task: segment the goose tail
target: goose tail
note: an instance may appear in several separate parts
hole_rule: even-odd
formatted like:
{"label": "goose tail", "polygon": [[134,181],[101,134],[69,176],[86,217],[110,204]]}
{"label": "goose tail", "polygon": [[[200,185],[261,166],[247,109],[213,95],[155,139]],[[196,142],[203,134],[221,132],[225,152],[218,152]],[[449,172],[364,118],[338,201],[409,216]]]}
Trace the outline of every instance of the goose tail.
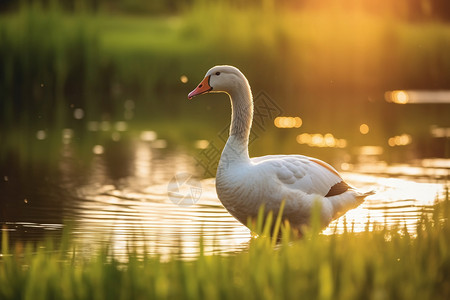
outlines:
{"label": "goose tail", "polygon": [[374,190],[371,190],[366,192],[362,192],[355,189],[354,190],[356,193],[356,195],[355,195],[357,199],[363,200],[368,196],[372,195],[376,193]]}
{"label": "goose tail", "polygon": [[349,190],[342,194],[331,197],[328,198],[332,204],[334,209],[334,213],[332,219],[336,219],[341,216],[346,212],[351,209],[355,208],[362,204],[367,196],[375,194],[375,192],[373,191],[362,192],[354,188],[350,188]]}

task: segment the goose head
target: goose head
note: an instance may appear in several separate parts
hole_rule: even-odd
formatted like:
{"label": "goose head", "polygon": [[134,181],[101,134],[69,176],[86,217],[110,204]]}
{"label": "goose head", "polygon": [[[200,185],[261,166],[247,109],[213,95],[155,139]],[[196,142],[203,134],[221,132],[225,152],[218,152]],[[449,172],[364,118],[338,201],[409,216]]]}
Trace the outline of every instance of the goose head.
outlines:
{"label": "goose head", "polygon": [[244,85],[248,85],[247,79],[245,77],[236,67],[224,65],[222,66],[216,66],[210,69],[206,74],[204,78],[196,88],[188,94],[188,98],[191,99],[195,96],[207,93],[223,93],[232,94],[235,90]]}

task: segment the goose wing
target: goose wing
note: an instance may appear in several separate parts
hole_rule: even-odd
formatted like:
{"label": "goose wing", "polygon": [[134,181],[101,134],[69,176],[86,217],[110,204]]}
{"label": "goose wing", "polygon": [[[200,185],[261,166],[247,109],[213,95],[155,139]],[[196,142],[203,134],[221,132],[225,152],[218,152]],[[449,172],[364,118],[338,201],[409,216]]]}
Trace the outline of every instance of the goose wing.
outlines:
{"label": "goose wing", "polygon": [[307,194],[317,194],[325,197],[329,197],[341,194],[348,190],[349,186],[345,183],[336,170],[328,164],[320,160],[300,155],[271,155],[250,159],[253,164],[262,168],[268,168],[272,169],[274,176],[274,180],[278,181],[286,188],[296,190],[300,190]]}

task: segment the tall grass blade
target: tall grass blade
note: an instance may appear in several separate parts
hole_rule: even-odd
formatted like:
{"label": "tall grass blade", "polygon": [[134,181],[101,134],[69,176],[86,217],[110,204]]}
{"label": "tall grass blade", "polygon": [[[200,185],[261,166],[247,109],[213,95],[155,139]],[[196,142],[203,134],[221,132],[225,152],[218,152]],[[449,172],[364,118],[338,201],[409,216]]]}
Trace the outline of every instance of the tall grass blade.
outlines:
{"label": "tall grass blade", "polygon": [[285,204],[285,200],[283,200],[280,206],[277,217],[274,224],[272,234],[272,246],[275,246],[276,244],[279,240],[281,234],[281,226]]}

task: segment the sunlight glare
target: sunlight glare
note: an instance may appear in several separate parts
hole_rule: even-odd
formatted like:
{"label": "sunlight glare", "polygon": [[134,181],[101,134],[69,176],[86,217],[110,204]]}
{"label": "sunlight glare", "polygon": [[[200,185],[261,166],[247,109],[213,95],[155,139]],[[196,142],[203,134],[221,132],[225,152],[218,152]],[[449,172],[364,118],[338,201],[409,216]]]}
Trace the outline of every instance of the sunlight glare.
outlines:
{"label": "sunlight glare", "polygon": [[209,141],[207,140],[197,140],[195,143],[195,147],[198,149],[206,149],[209,145]]}
{"label": "sunlight glare", "polygon": [[392,147],[399,146],[405,146],[411,144],[412,140],[412,139],[411,135],[407,134],[403,134],[399,136],[395,136],[388,139],[388,145]]}
{"label": "sunlight glare", "polygon": [[141,179],[145,179],[149,178],[151,170],[152,153],[151,152],[150,148],[144,143],[137,143],[136,149],[135,162],[134,160],[135,168],[135,176]]}
{"label": "sunlight glare", "polygon": [[152,144],[152,148],[161,149],[163,149],[167,147],[167,141],[163,139],[159,139],[155,140]]}
{"label": "sunlight glare", "polygon": [[343,139],[338,139],[333,136],[333,134],[329,133],[328,133],[324,135],[320,134],[316,134],[302,133],[296,137],[296,140],[298,144],[305,144],[311,147],[326,147],[343,148],[347,147],[347,140]]}
{"label": "sunlight glare", "polygon": [[74,135],[74,131],[73,130],[69,128],[66,128],[62,130],[62,140],[63,144],[69,144]]}
{"label": "sunlight glare", "polygon": [[337,142],[337,147],[340,148],[346,148],[347,146],[347,140],[345,139],[338,139]]}
{"label": "sunlight glare", "polygon": [[400,104],[404,104],[408,103],[409,98],[408,94],[404,91],[395,91],[393,94],[394,99],[392,100],[396,103]]}
{"label": "sunlight glare", "polygon": [[366,156],[373,155],[380,155],[384,153],[383,147],[379,146],[361,146],[359,149],[358,153],[361,155],[368,155]]}
{"label": "sunlight glare", "polygon": [[45,140],[47,135],[45,130],[40,130],[36,132],[36,138],[39,140]]}
{"label": "sunlight glare", "polygon": [[392,102],[398,104],[405,104],[409,102],[409,96],[407,92],[402,90],[395,90],[397,91],[386,92],[385,97],[388,102]]}
{"label": "sunlight glare", "polygon": [[180,81],[183,83],[187,83],[188,81],[188,77],[184,75],[183,74],[180,78]]}
{"label": "sunlight glare", "polygon": [[364,135],[368,133],[369,131],[369,126],[367,124],[363,123],[364,124],[361,124],[359,129],[361,134],[365,134]]}
{"label": "sunlight glare", "polygon": [[311,139],[312,139],[311,135],[307,133],[303,133],[299,135],[296,138],[297,142],[300,144],[307,144],[311,143]]}
{"label": "sunlight glare", "polygon": [[140,135],[140,139],[143,141],[147,142],[151,142],[156,140],[157,136],[156,132],[152,131],[142,131]]}
{"label": "sunlight glare", "polygon": [[430,126],[430,133],[431,133],[433,137],[440,138],[449,138],[450,136],[450,127],[439,127],[435,125],[431,125],[433,126]]}
{"label": "sunlight glare", "polygon": [[375,194],[367,197],[364,203],[358,207],[349,211],[342,217],[334,221],[325,229],[324,234],[344,233],[345,225],[349,231],[353,228],[353,232],[362,232],[368,229],[372,231],[374,226],[386,226],[390,227],[398,225],[405,226],[410,234],[414,235],[417,224],[417,219],[424,208],[434,205],[438,199],[443,199],[445,191],[443,184],[431,183],[420,183],[408,180],[396,178],[386,178],[360,174],[356,173],[343,173],[343,178],[351,182],[359,182],[359,186],[376,187],[377,189]]}
{"label": "sunlight glare", "polygon": [[345,171],[349,171],[352,167],[352,165],[348,163],[344,162],[343,164],[342,162],[340,166],[341,170]]}
{"label": "sunlight glare", "polygon": [[274,121],[274,125],[278,128],[300,128],[302,125],[302,119],[299,117],[276,117]]}
{"label": "sunlight glare", "polygon": [[122,131],[120,132],[127,131],[128,127],[128,126],[127,122],[123,121],[119,121],[115,123],[115,129],[118,131]]}
{"label": "sunlight glare", "polygon": [[73,115],[75,119],[79,120],[84,118],[84,110],[80,108],[78,108],[74,110]]}
{"label": "sunlight glare", "polygon": [[94,154],[100,155],[104,153],[104,147],[101,145],[95,145],[92,150]]}
{"label": "sunlight glare", "polygon": [[324,142],[327,147],[335,147],[336,145],[336,140],[332,134],[328,133],[326,134],[325,134],[324,138]]}

